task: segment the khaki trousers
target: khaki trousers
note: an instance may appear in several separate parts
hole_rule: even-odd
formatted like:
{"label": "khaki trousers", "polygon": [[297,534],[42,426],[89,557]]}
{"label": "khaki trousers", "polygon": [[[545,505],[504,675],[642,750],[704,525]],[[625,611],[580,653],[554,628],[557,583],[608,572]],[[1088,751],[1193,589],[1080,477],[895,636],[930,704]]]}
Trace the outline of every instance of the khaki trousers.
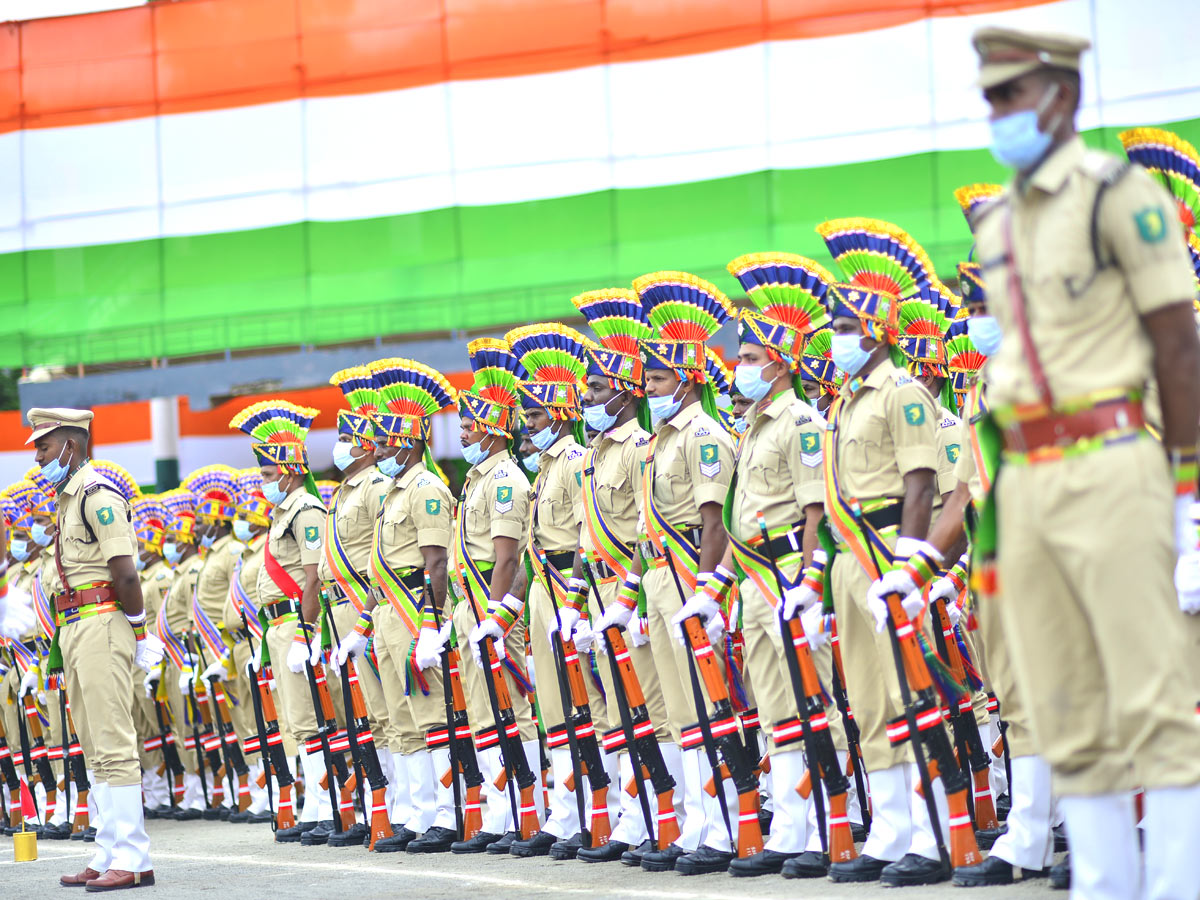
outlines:
{"label": "khaki trousers", "polygon": [[137,738],[132,716],[132,668],[136,641],[131,627],[120,612],[93,616],[58,628],[58,640],[62,655],[68,695],[72,698],[72,713],[85,757],[94,774],[94,781],[116,787],[142,783]]}
{"label": "khaki trousers", "polygon": [[1188,649],[1173,583],[1174,568],[1172,490],[1163,448],[1145,437],[1072,457],[1033,465],[1005,464],[997,479],[999,605],[1019,691],[1027,701],[1037,750],[1052,766],[1057,791],[1064,795],[1109,794],[1140,786],[1149,789],[1200,783],[1200,721],[1195,714],[1196,690],[1184,661]]}
{"label": "khaki trousers", "polygon": [[426,696],[415,682],[411,685],[409,694],[405,695],[405,666],[416,640],[391,605],[382,604],[375,610],[375,651],[379,666],[384,696],[388,704],[389,750],[407,755],[426,749],[426,734],[432,727],[446,726],[444,690],[441,666],[436,666],[421,671],[430,692]]}
{"label": "khaki trousers", "polygon": [[[363,657],[355,663],[359,686],[367,711],[373,734],[385,735],[389,734],[388,709],[380,682],[368,661]],[[332,608],[339,638],[343,639],[352,632],[359,616],[359,612],[351,601],[347,600]],[[346,721],[341,676],[328,672],[329,686],[340,726],[345,727]],[[331,650],[336,653],[336,646]]]}
{"label": "khaki trousers", "polygon": [[316,736],[318,729],[307,672],[303,671],[298,674],[291,672],[286,663],[287,655],[298,626],[297,620],[293,620],[269,628],[265,634],[276,684],[278,716],[287,723],[288,730],[296,741],[301,743]]}
{"label": "khaki trousers", "polygon": [[[467,600],[461,600],[456,603],[453,613],[454,628],[456,633],[461,662],[460,671],[472,729],[478,732],[496,725],[490,702],[488,688],[484,678],[486,673],[474,662],[468,637],[476,625],[474,615]],[[538,734],[533,720],[530,699],[519,693],[513,676],[505,668],[504,675],[519,729],[520,739],[523,743],[538,740]],[[519,619],[506,638],[505,647],[509,658],[523,670],[525,661],[525,626]]]}

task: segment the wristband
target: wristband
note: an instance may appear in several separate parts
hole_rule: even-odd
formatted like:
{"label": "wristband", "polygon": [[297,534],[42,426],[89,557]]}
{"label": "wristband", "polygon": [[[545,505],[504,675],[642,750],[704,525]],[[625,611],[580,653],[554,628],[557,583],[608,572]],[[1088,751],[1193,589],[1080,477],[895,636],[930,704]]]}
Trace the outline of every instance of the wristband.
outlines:
{"label": "wristband", "polygon": [[373,633],[373,621],[371,612],[364,609],[360,614],[354,627],[354,631],[364,637],[369,639]]}
{"label": "wristband", "polygon": [[901,570],[909,577],[917,589],[921,589],[932,580],[938,571],[942,561],[941,556],[931,544],[922,542],[908,557]]}
{"label": "wristband", "polygon": [[802,585],[809,588],[820,598],[823,594],[826,567],[828,559],[827,554],[822,550],[818,549],[814,551],[811,564],[806,568],[802,581]]}
{"label": "wristband", "polygon": [[511,629],[516,621],[520,617],[523,607],[523,602],[510,593],[506,593],[497,608],[491,615],[491,619],[501,626],[502,630],[506,633]]}
{"label": "wristband", "polygon": [[1176,497],[1185,496],[1196,493],[1197,488],[1197,481],[1200,476],[1200,466],[1197,462],[1195,446],[1186,448],[1172,448],[1169,453]]}
{"label": "wristband", "polygon": [[723,566],[718,565],[715,571],[704,576],[702,574],[703,583],[699,585],[698,593],[703,593],[720,606],[722,600],[729,592],[736,580],[735,575]]}
{"label": "wristband", "polygon": [[630,610],[636,609],[638,600],[639,588],[641,577],[631,571],[626,577],[618,591],[616,598],[616,602]]}
{"label": "wristband", "polygon": [[133,630],[136,641],[143,641],[146,637],[146,614],[144,610],[137,616],[132,616],[126,615],[126,618]]}
{"label": "wristband", "polygon": [[564,606],[572,609],[578,612],[582,609],[583,602],[588,592],[587,584],[583,579],[573,577],[568,580],[568,592],[563,602]]}

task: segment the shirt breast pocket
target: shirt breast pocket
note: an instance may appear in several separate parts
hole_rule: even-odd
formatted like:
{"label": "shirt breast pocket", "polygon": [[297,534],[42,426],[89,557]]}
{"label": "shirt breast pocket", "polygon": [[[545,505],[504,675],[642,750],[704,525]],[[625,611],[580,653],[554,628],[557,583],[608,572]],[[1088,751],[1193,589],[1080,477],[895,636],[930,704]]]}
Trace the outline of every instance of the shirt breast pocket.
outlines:
{"label": "shirt breast pocket", "polygon": [[761,448],[754,451],[747,463],[750,485],[755,492],[770,494],[778,491],[780,487],[790,481],[787,463],[782,454],[777,450],[769,448]]}
{"label": "shirt breast pocket", "polygon": [[62,539],[64,543],[74,546],[80,546],[95,543],[94,539],[85,525],[72,523],[62,527]]}

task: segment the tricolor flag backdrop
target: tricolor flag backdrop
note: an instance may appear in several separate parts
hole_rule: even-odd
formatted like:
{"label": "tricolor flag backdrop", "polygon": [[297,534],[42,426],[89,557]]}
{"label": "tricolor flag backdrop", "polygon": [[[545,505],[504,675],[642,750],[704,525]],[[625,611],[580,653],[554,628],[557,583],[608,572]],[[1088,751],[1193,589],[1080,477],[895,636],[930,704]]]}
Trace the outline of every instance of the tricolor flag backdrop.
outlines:
{"label": "tricolor flag backdrop", "polygon": [[0,26],[0,323],[0,366],[90,363],[483,327],[567,315],[570,295],[661,268],[686,268],[731,288],[723,265],[742,252],[773,249],[823,256],[813,224],[835,216],[868,215],[895,221],[923,242],[944,277],[967,252],[970,237],[950,192],[961,183],[1004,177],[987,152],[986,109],[975,87],[971,30],[987,22],[1089,35],[1081,124],[1091,143],[1119,151],[1118,128],[1161,123],[1200,144],[1200,69],[1194,52],[1200,7],[1194,0],[246,0],[183,0],[130,9]]}

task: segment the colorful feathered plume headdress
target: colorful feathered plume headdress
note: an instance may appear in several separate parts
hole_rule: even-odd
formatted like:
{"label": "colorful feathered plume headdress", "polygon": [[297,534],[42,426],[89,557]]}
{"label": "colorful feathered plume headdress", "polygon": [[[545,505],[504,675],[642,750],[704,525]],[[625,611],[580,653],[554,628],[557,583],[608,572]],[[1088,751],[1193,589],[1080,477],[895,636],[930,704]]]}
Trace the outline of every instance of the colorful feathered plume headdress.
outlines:
{"label": "colorful feathered plume headdress", "polygon": [[30,500],[33,504],[31,510],[34,515],[44,516],[55,520],[57,511],[56,496],[56,489],[42,473],[40,467],[34,465],[23,475],[24,479],[36,485],[39,493]]}
{"label": "colorful feathered plume headdress", "polygon": [[986,286],[983,280],[981,266],[975,262],[960,262],[957,267],[960,288],[963,304],[974,303],[987,304]]}
{"label": "colorful feathered plume headdress", "polygon": [[32,481],[22,480],[5,487],[0,493],[0,500],[3,504],[3,513],[5,522],[10,529],[29,531],[33,524],[33,509],[40,491]]}
{"label": "colorful feathered plume headdress", "polygon": [[330,383],[340,388],[345,396],[351,410],[339,410],[337,418],[337,430],[339,435],[348,435],[355,444],[366,449],[373,449],[375,437],[374,416],[379,406],[379,399],[372,373],[367,366],[353,366],[334,373],[330,378]]}
{"label": "colorful feathered plume headdress", "polygon": [[320,498],[326,509],[331,508],[333,497],[339,486],[339,482],[330,480],[323,479],[316,481],[316,486],[319,492]]}
{"label": "colorful feathered plume headdress", "polygon": [[[1196,285],[1197,293],[1200,294],[1200,238],[1194,233],[1187,235],[1188,248],[1192,262]],[[1194,303],[1200,305],[1200,300],[1194,300]]]}
{"label": "colorful feathered plume headdress", "polygon": [[528,378],[528,374],[504,341],[492,338],[481,338],[469,342],[468,349],[474,380],[470,390],[458,395],[460,415],[471,420],[475,429],[502,436],[510,437],[519,426],[517,410],[520,398],[518,382]]}
{"label": "colorful feathered plume headdress", "polygon": [[375,415],[376,426],[387,446],[409,448],[415,439],[429,443],[431,436],[431,418],[436,412],[454,406],[458,394],[441,373],[417,361],[404,358],[388,358],[372,362],[369,366],[379,397],[379,408]]}
{"label": "colorful feathered plume headdress", "polygon": [[975,183],[955,188],[954,195],[967,221],[969,227],[974,231],[974,225],[981,209],[1002,193],[1004,189],[1002,185],[991,183]]}
{"label": "colorful feathered plume headdress", "polygon": [[158,495],[142,495],[132,500],[131,509],[136,536],[144,548],[161,555],[168,521],[170,514]]}
{"label": "colorful feathered plume headdress", "polygon": [[762,345],[786,362],[793,372],[797,371],[799,357],[803,350],[806,335],[830,321],[824,300],[829,284],[834,281],[832,275],[817,263],[804,257],[788,253],[755,253],[742,256],[726,265],[758,309],[740,309],[738,328],[740,341]]}
{"label": "colorful feathered plume headdress", "polygon": [[689,273],[674,271],[662,271],[641,276],[632,283],[646,312],[647,320],[658,334],[641,342],[640,347],[643,363],[646,368],[668,369],[699,383],[706,381],[706,362],[705,345],[722,325],[734,317],[735,311],[726,296],[713,284]]}
{"label": "colorful feathered plume headdress", "polygon": [[802,379],[814,381],[827,393],[835,393],[839,385],[837,369],[832,359],[832,331],[830,327],[825,326],[812,333],[808,338],[800,359],[800,374]]}
{"label": "colorful feathered plume headdress", "polygon": [[585,350],[588,362],[586,375],[595,375],[609,379],[613,389],[630,390],[637,396],[642,396],[643,367],[639,351],[640,342],[652,337],[653,333],[637,293],[631,289],[611,288],[586,292],[571,299],[579,313],[584,315],[596,336],[600,346],[590,346]]}
{"label": "colorful feathered plume headdress", "polygon": [[182,487],[192,493],[196,499],[195,510],[197,519],[203,522],[214,522],[227,525],[235,515],[238,494],[237,479],[237,470],[225,464],[215,464],[198,469],[191,473],[183,480]]}
{"label": "colorful feathered plume headdress", "polygon": [[263,489],[263,480],[260,470],[255,468],[245,468],[237,471],[235,478],[237,486],[236,515],[253,525],[265,527],[270,524],[272,505],[266,498]]}
{"label": "colorful feathered plume headdress", "polygon": [[945,348],[950,381],[959,409],[963,407],[963,400],[970,387],[973,378],[986,361],[986,357],[975,347],[969,335],[966,317],[950,322],[945,342]]}
{"label": "colorful feathered plume headdress", "polygon": [[707,383],[712,385],[714,392],[719,395],[729,395],[733,382],[733,375],[729,368],[711,347],[705,347],[705,370]]}
{"label": "colorful feathered plume headdress", "polygon": [[165,532],[173,541],[189,544],[194,544],[195,514],[195,499],[191,492],[181,488],[174,488],[159,494],[159,500],[167,512]]}
{"label": "colorful feathered plume headdress", "polygon": [[140,487],[130,473],[121,465],[109,460],[92,460],[92,467],[114,485],[127,501],[131,501],[141,494]]}
{"label": "colorful feathered plume headdress", "polygon": [[518,384],[522,397],[522,407],[526,409],[544,408],[553,420],[579,420],[582,416],[579,408],[580,384],[586,376],[588,340],[576,330],[558,323],[539,323],[518,327],[508,332],[504,337],[511,351],[529,375],[529,379]]}
{"label": "colorful feathered plume headdress", "polygon": [[929,375],[945,377],[946,373],[943,341],[949,322],[957,313],[957,298],[939,282],[921,286],[916,292],[906,296],[899,301],[898,323],[899,331],[898,345],[909,364],[909,371],[916,375]]}
{"label": "colorful feathered plume headdress", "polygon": [[309,470],[305,441],[309,430],[319,411],[282,400],[271,400],[255,403],[239,412],[230,422],[229,427],[242,431],[253,438],[252,448],[261,466],[273,465],[290,474],[307,474]]}
{"label": "colorful feathered plume headdress", "polygon": [[1192,233],[1200,221],[1200,155],[1194,146],[1174,133],[1159,128],[1141,127],[1123,131],[1119,137],[1130,160],[1145,167],[1157,180],[1161,182],[1176,200],[1179,220],[1187,233]]}

